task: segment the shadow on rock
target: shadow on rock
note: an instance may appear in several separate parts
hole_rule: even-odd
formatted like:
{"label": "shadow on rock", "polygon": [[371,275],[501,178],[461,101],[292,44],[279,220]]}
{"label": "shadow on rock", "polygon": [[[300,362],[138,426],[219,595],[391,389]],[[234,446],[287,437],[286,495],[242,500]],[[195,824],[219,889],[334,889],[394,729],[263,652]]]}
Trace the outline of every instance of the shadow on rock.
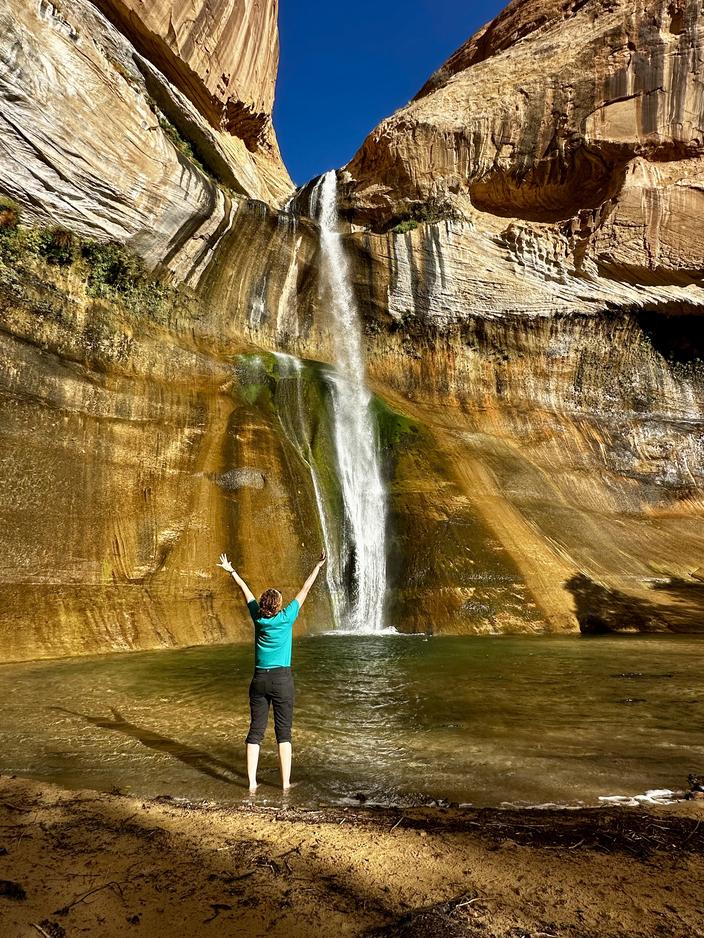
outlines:
{"label": "shadow on rock", "polygon": [[667,612],[668,623],[671,630],[677,632],[704,632],[704,583],[672,576],[668,581],[656,583],[651,587],[654,591],[665,592],[672,601],[672,605],[668,607]]}
{"label": "shadow on rock", "polygon": [[672,597],[672,603],[666,606],[649,602],[645,599],[596,583],[583,573],[577,573],[563,584],[574,596],[576,614],[582,634],[604,634],[618,632],[702,632],[704,628],[704,584],[674,578],[668,581],[655,584],[650,589],[669,593]]}

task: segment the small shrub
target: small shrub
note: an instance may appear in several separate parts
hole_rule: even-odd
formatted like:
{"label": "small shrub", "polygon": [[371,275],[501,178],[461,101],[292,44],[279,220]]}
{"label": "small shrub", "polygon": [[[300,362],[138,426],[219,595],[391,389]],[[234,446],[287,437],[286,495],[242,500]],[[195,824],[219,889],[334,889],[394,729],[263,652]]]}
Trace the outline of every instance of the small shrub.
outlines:
{"label": "small shrub", "polygon": [[217,176],[194,149],[190,141],[184,137],[177,127],[169,120],[161,110],[155,99],[147,93],[145,97],[147,104],[156,117],[161,128],[178,151],[197,166],[203,173],[219,185],[219,180]]}
{"label": "small shrub", "polygon": [[136,256],[131,254],[121,245],[115,242],[101,242],[91,241],[83,244],[81,253],[88,266],[88,285],[94,295],[100,295],[105,287],[121,293],[129,292],[134,280],[143,274],[143,264]]}
{"label": "small shrub", "polygon": [[408,219],[399,223],[394,227],[392,228],[392,232],[396,234],[403,234],[416,229],[418,226],[418,222],[412,219]]}
{"label": "small shrub", "polygon": [[87,287],[89,295],[111,298],[117,295],[137,309],[155,310],[163,301],[168,288],[147,271],[141,258],[130,252],[120,244],[113,242],[100,242],[90,241],[83,244],[81,254],[88,268]]}
{"label": "small shrub", "polygon": [[17,230],[17,237],[18,247],[21,252],[40,256],[43,252],[51,235],[49,230],[41,227],[25,227]]}
{"label": "small shrub", "polygon": [[50,263],[59,266],[71,266],[77,258],[77,240],[74,234],[66,229],[57,228],[50,232],[44,242],[40,247],[38,253]]}
{"label": "small shrub", "polygon": [[29,256],[41,256],[50,236],[46,229],[31,227],[22,227],[18,225],[13,228],[7,227],[0,227],[0,258],[5,264],[16,265]]}
{"label": "small shrub", "polygon": [[18,255],[18,229],[0,225],[0,259],[5,264],[12,264],[16,262]]}
{"label": "small shrub", "polygon": [[441,221],[460,217],[456,209],[448,202],[432,200],[427,203],[411,205],[408,209],[396,215],[392,222],[390,229],[392,233],[404,233],[415,229],[422,223],[435,223]]}
{"label": "small shrub", "polygon": [[157,117],[159,124],[178,151],[193,163],[206,175],[211,176],[212,174],[208,171],[203,163],[196,155],[193,150],[191,143],[183,137],[175,125],[170,122],[161,112],[157,111]]}
{"label": "small shrub", "polygon": [[158,113],[158,123],[167,136],[178,150],[188,157],[189,159],[193,159],[193,155],[192,148],[189,142],[183,138],[178,130],[163,114]]}

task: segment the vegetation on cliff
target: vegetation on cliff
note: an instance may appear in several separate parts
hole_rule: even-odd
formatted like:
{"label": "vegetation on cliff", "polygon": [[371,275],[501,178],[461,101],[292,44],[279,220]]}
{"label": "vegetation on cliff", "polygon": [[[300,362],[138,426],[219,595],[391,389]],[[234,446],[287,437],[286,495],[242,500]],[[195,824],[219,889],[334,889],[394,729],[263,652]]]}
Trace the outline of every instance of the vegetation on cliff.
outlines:
{"label": "vegetation on cliff", "polygon": [[20,208],[11,200],[5,199],[0,202],[0,264],[17,271],[24,269],[39,261],[58,268],[72,268],[85,285],[86,291],[89,296],[119,301],[139,313],[155,313],[163,309],[165,301],[179,291],[147,270],[143,259],[123,245],[113,242],[104,242],[80,237],[69,230],[57,227],[25,226],[20,224]]}

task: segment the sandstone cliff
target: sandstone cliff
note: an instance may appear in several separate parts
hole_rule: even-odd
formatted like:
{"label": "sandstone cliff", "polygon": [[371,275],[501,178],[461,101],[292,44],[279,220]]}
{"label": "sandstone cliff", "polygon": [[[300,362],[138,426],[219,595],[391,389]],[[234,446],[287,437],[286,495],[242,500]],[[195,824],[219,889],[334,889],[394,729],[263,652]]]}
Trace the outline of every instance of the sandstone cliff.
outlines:
{"label": "sandstone cliff", "polygon": [[[557,232],[572,240],[570,256],[577,269],[609,262],[627,270],[634,265],[666,276],[671,263],[683,279],[700,277],[702,250],[701,233],[693,232],[683,257],[668,256],[667,242],[682,240],[684,198],[690,213],[700,212],[702,156],[700,69],[701,47],[701,12],[694,0],[629,4],[592,0],[578,4],[521,0],[511,4],[499,18],[459,50],[408,106],[399,111],[373,131],[347,169],[354,178],[354,211],[376,226],[389,225],[401,214],[430,209],[496,219],[497,234],[504,218],[555,225]],[[603,241],[592,244],[589,236],[595,228],[611,230],[618,223],[634,228],[627,247],[641,256],[619,265],[618,259],[604,258]],[[624,189],[630,193],[625,205],[620,197]],[[616,218],[611,211],[614,202],[620,203]]]}
{"label": "sandstone cliff", "polygon": [[145,57],[179,88],[216,130],[224,129],[243,140],[253,153],[262,145],[273,140],[271,117],[278,60],[277,1],[273,0],[208,0],[201,2],[178,3],[136,0],[97,0],[96,4]]}
{"label": "sandstone cliff", "polygon": [[160,265],[181,280],[190,276],[194,262],[204,258],[231,221],[233,203],[246,196],[278,205],[292,190],[271,125],[271,110],[277,62],[276,2],[178,5],[179,13],[170,4],[100,3],[105,16],[88,0],[58,6],[44,0],[12,1],[0,12],[0,119],[1,123],[0,172],[3,191],[24,205],[24,220],[64,227],[81,234],[126,243],[152,266]]}
{"label": "sandstone cliff", "polygon": [[520,0],[459,49],[410,103],[375,129],[346,169],[347,216],[370,231],[351,238],[360,259],[358,287],[372,316],[385,324],[386,348],[374,341],[369,368],[381,383],[421,408],[427,425],[439,427],[439,445],[456,453],[451,465],[464,479],[465,491],[519,566],[548,619],[565,624],[576,614],[582,628],[700,628],[702,587],[689,573],[700,565],[702,541],[702,334],[704,246],[701,227],[704,106],[702,94],[702,13],[696,2],[569,3]]}
{"label": "sandstone cliff", "polygon": [[[516,630],[701,629],[704,591],[693,571],[702,566],[704,506],[702,280],[702,15],[696,4],[521,0],[463,46],[409,104],[375,129],[340,177],[347,236],[389,486],[389,619],[409,629],[484,633]],[[273,4],[202,3],[200,21],[163,4],[76,1],[66,14],[40,0],[4,16],[0,87],[4,96],[1,189],[22,204],[24,221],[61,226],[61,232],[0,265],[3,514],[0,643],[5,658],[228,640],[249,634],[213,558],[228,545],[258,588],[269,575],[290,592],[320,547],[320,521],[309,461],[330,467],[331,319],[321,298],[318,230],[308,216],[310,185],[299,192],[289,212],[276,209],[290,191],[269,124],[275,43]],[[69,233],[124,243],[181,288],[169,289],[146,279],[147,300],[126,285],[125,259],[64,243]],[[330,606],[321,591],[300,628],[329,627]],[[339,484],[329,471],[320,482],[332,507],[339,506]],[[306,362],[294,371],[281,351]]]}

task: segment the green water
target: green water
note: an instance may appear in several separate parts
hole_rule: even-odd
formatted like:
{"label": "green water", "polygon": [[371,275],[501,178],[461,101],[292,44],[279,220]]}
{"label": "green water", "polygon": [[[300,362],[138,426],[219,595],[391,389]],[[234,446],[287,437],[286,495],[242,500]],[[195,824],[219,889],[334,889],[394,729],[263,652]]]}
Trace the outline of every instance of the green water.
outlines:
{"label": "green water", "polygon": [[[371,802],[409,803],[421,798],[442,798],[481,805],[509,803],[596,803],[601,795],[633,795],[653,788],[683,788],[689,771],[704,769],[704,638],[671,636],[446,638],[393,635],[364,636],[344,635],[300,638],[293,644],[297,700],[294,724],[294,780],[299,782],[290,799],[300,804],[355,803],[359,792]],[[245,646],[216,646],[0,666],[0,770],[79,787],[232,802],[246,798],[242,745],[248,725],[247,689],[252,667],[252,650]],[[263,745],[258,800],[265,803],[279,800],[272,719]]]}

